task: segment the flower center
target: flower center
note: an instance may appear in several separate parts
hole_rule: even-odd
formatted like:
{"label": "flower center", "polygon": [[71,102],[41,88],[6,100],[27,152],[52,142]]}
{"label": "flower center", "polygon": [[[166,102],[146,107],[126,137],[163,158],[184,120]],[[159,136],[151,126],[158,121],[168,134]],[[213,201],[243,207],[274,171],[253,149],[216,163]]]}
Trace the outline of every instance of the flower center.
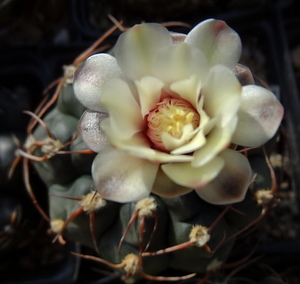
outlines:
{"label": "flower center", "polygon": [[164,98],[161,102],[157,104],[156,108],[149,112],[147,117],[148,125],[147,134],[149,138],[156,148],[165,151],[166,149],[163,144],[162,139],[162,134],[167,133],[173,137],[179,139],[183,136],[183,130],[186,125],[192,126],[192,130],[198,127],[200,120],[200,116],[190,103],[182,99],[168,98]]}

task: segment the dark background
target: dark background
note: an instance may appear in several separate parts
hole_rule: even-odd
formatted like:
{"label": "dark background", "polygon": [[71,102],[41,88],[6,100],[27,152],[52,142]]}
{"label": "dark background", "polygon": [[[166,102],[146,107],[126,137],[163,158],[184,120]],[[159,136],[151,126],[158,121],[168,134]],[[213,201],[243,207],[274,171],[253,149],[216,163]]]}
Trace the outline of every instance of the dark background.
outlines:
{"label": "dark background", "polygon": [[[15,157],[14,153],[17,148],[12,135],[16,136],[22,143],[26,136],[26,128],[29,118],[21,110],[34,110],[43,97],[42,92],[51,82],[63,74],[62,66],[72,63],[74,59],[114,24],[106,15],[110,14],[118,20],[123,20],[126,27],[145,21],[152,22],[183,21],[192,26],[205,19],[212,17],[225,20],[233,28],[239,32],[245,45],[241,61],[247,63],[254,72],[268,82],[281,99],[286,109],[287,122],[286,126],[291,142],[290,147],[293,154],[292,162],[296,200],[293,204],[295,208],[288,213],[294,220],[298,220],[298,188],[300,176],[298,140],[300,142],[299,119],[300,106],[298,91],[300,84],[300,1],[294,0],[120,0],[113,1],[105,0],[68,0],[0,0],[0,7],[0,276],[0,283],[108,283],[116,281],[116,276],[110,273],[106,275],[92,268],[89,262],[79,261],[67,252],[80,250],[79,246],[71,243],[64,247],[51,243],[52,237],[46,233],[48,226],[40,217],[27,195],[22,178],[22,166],[17,166],[13,180],[7,180],[7,173]],[[299,283],[300,249],[298,230],[299,223],[295,223],[296,237],[291,241],[265,247],[266,261],[281,273],[293,268],[289,275],[287,283]],[[39,189],[36,193],[42,205],[47,208],[47,194],[45,188],[33,171],[32,182]],[[104,43],[113,44],[121,32],[117,31]],[[190,29],[183,27],[173,27],[172,30],[187,33]]]}

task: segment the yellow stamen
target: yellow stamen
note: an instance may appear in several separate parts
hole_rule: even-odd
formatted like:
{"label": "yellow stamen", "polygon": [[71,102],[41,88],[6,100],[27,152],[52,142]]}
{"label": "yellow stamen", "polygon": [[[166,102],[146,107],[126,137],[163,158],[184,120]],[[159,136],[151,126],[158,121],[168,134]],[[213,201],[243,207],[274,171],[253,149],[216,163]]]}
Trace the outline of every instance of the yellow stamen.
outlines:
{"label": "yellow stamen", "polygon": [[190,103],[182,99],[165,98],[162,102],[158,103],[156,108],[150,112],[147,118],[148,122],[148,129],[147,134],[151,141],[160,149],[164,148],[162,144],[161,136],[163,133],[167,133],[176,138],[181,138],[183,131],[184,126],[191,124],[194,130],[199,124],[200,120],[200,116]]}

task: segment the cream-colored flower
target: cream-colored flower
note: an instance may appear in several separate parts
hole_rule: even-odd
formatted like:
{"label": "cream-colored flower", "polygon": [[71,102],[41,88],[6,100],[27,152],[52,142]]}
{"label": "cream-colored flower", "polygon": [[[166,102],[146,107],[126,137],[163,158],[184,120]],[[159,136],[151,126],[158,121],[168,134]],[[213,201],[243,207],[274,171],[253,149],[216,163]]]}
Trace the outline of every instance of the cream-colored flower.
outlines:
{"label": "cream-colored flower", "polygon": [[145,24],[137,25],[122,34],[119,38],[114,49],[114,56],[107,54],[99,54],[89,57],[75,75],[74,89],[77,97],[88,109],[80,120],[79,127],[84,139],[93,151],[99,152],[93,163],[92,174],[98,191],[103,198],[120,202],[136,201],[149,196],[150,192],[169,197],[184,194],[194,189],[200,197],[211,203],[222,204],[236,202],[243,199],[252,175],[249,163],[245,156],[229,148],[232,143],[244,146],[258,146],[263,144],[275,134],[283,115],[283,108],[272,93],[264,88],[252,85],[242,86],[233,71],[241,55],[241,42],[237,33],[221,21],[210,19],[197,25],[187,36],[172,34],[160,24]]}

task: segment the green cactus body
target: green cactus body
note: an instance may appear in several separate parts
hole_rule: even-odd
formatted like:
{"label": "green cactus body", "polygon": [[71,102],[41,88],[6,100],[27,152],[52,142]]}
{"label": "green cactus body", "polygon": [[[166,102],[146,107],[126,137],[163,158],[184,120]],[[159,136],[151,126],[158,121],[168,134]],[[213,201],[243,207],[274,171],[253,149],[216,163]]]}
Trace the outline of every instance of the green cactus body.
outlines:
{"label": "green cactus body", "polygon": [[[93,186],[93,182],[90,176],[86,175],[82,175],[73,182],[65,185],[55,184],[49,187],[50,216],[51,220],[61,220],[66,221],[80,206],[79,202],[68,198],[69,197],[73,198],[85,196],[90,193]],[[88,215],[86,212],[81,213],[67,227],[64,233],[69,239],[76,241],[80,240],[81,243],[87,246],[93,243]],[[106,204],[96,213],[95,220],[95,236],[98,240],[103,234],[116,220],[119,205],[111,202],[105,202]],[[103,218],[103,216],[111,216],[108,218]]]}

